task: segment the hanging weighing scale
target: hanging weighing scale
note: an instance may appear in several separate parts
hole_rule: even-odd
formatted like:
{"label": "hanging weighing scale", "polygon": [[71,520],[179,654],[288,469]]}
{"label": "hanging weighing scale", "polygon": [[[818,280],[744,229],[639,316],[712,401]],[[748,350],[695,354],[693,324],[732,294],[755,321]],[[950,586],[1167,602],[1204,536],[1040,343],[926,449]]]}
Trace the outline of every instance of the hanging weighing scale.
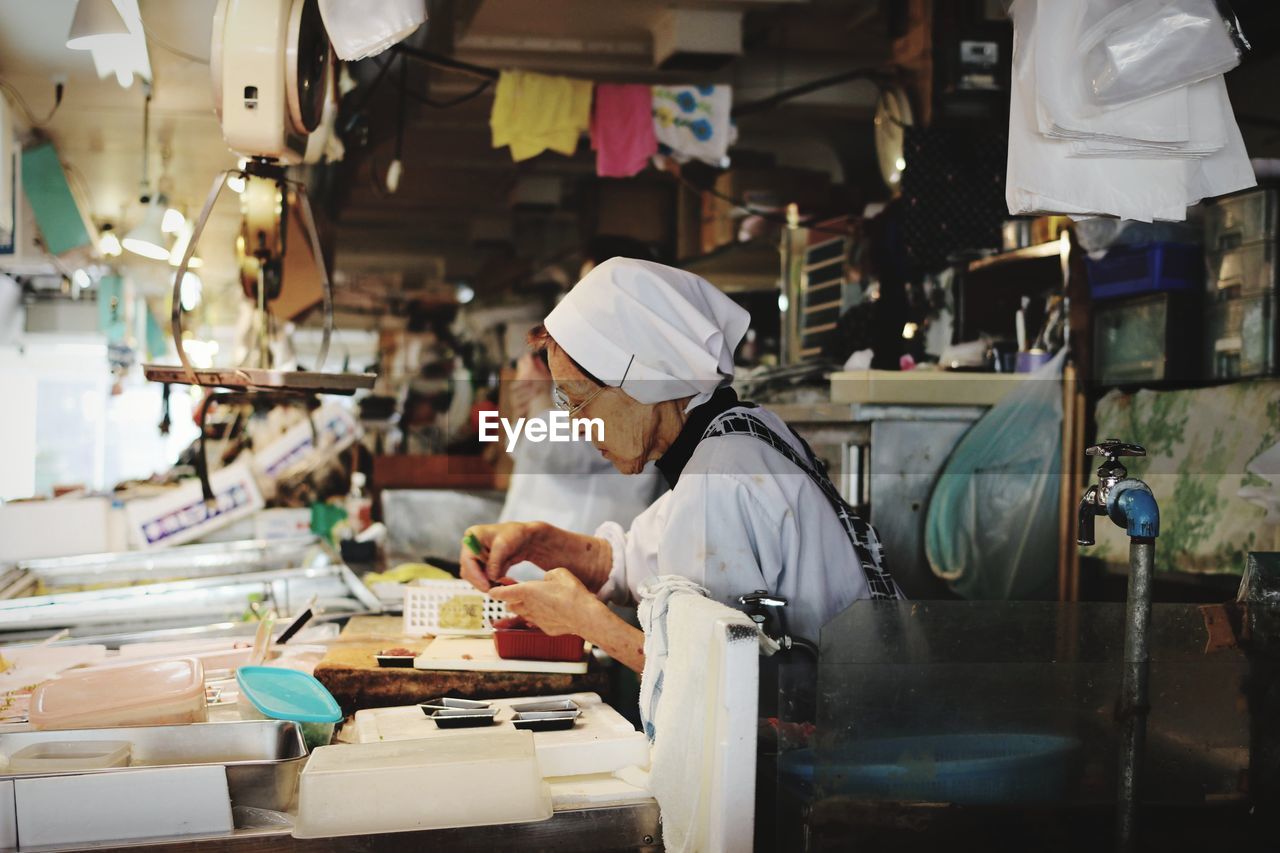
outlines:
{"label": "hanging weighing scale", "polygon": [[[286,178],[285,167],[308,161],[308,138],[320,125],[327,98],[332,97],[332,50],[316,0],[219,0],[214,16],[210,66],[216,111],[229,147],[246,158],[245,166],[217,174],[174,277],[171,326],[180,365],[143,365],[147,379],[163,383],[207,386],[239,392],[294,392],[304,394],[348,394],[373,387],[376,374],[323,373],[333,329],[333,308],[331,283],[304,183]],[[259,334],[256,366],[198,368],[192,365],[183,345],[183,312],[180,288],[209,217],[227,181],[237,176],[246,183],[242,203],[244,217],[237,250],[242,288],[257,303]],[[315,371],[274,369],[267,341],[271,324],[269,304],[280,292],[290,191],[321,279],[323,298],[323,333]]]}

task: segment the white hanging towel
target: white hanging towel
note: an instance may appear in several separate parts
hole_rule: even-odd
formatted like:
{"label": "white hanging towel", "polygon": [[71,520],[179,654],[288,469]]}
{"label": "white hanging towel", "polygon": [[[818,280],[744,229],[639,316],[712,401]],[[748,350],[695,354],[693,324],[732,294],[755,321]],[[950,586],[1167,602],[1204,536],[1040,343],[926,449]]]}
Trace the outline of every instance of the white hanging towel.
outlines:
{"label": "white hanging towel", "polygon": [[705,597],[696,585],[678,576],[661,576],[645,589],[639,612],[646,637],[646,658],[642,686],[642,716],[650,712],[644,698],[657,699],[645,728],[654,732],[649,788],[660,805],[664,848],[671,853],[714,853],[752,850],[753,833],[758,674],[758,627],[745,614]]}

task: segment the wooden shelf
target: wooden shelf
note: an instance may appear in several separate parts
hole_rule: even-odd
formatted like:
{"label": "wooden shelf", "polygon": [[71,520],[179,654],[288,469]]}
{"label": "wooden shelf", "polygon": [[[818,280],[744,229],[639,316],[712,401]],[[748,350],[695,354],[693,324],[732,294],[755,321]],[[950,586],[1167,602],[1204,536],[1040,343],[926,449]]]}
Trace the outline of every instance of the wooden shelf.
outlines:
{"label": "wooden shelf", "polygon": [[864,370],[836,372],[830,375],[830,394],[832,403],[847,404],[948,405],[971,406],[993,406],[1021,382],[1033,380],[1033,373],[1010,374],[979,372],[958,372],[931,370],[897,371]]}
{"label": "wooden shelf", "polygon": [[970,272],[999,265],[1020,261],[1062,257],[1062,245],[1059,240],[1053,241],[998,254],[976,260],[970,262],[968,268]]}

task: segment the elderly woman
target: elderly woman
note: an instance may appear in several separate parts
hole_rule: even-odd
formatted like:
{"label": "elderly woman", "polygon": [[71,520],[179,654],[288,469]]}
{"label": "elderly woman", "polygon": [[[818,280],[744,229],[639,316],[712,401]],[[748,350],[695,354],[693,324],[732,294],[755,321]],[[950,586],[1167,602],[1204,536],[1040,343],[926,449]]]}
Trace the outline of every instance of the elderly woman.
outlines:
{"label": "elderly woman", "polygon": [[[731,387],[734,351],[748,327],[748,313],[705,280],[687,272],[650,262],[616,257],[591,270],[531,335],[531,344],[547,349],[557,404],[575,418],[600,419],[605,431],[591,438],[602,455],[623,473],[637,473],[652,459],[671,488],[626,529],[611,521],[600,526],[594,536],[571,533],[543,523],[508,522],[469,528],[487,550],[482,557],[462,549],[463,576],[549,634],[577,633],[636,671],[643,670],[643,634],[612,613],[605,603],[636,603],[645,582],[662,575],[681,575],[705,587],[715,599],[735,607],[739,596],[763,589],[787,599],[788,627],[797,635],[815,640],[822,625],[857,599],[898,597],[875,534],[840,497],[805,442],[769,411],[738,399]],[[497,587],[509,567],[526,560],[550,570],[543,581]]]}

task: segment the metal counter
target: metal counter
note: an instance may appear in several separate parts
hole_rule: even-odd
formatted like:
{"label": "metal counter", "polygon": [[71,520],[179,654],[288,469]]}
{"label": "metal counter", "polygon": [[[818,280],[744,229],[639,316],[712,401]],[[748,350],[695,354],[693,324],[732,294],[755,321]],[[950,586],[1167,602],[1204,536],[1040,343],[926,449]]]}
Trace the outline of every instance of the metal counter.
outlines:
{"label": "metal counter", "polygon": [[198,837],[127,842],[114,846],[94,846],[94,850],[145,850],[157,853],[258,853],[263,850],[287,853],[395,853],[408,850],[444,850],[459,853],[487,853],[509,850],[531,853],[542,851],[560,853],[622,851],[658,851],[662,849],[659,811],[656,800],[638,804],[560,811],[544,822],[318,839],[295,839],[283,828],[238,830],[231,837]]}
{"label": "metal counter", "polygon": [[280,540],[251,540],[188,545],[149,551],[133,551],[20,561],[0,586],[0,598],[12,598],[24,595],[43,595],[149,584],[166,581],[328,565],[339,561],[335,553],[314,535]]}
{"label": "metal counter", "polygon": [[317,596],[317,606],[331,616],[380,611],[379,601],[345,565],[339,564],[207,577],[190,580],[2,600],[0,604],[0,641],[17,642],[30,638],[43,638],[49,631],[67,627],[75,637],[163,628],[194,627],[243,621],[252,604],[260,602],[284,618],[300,613],[312,596]]}

